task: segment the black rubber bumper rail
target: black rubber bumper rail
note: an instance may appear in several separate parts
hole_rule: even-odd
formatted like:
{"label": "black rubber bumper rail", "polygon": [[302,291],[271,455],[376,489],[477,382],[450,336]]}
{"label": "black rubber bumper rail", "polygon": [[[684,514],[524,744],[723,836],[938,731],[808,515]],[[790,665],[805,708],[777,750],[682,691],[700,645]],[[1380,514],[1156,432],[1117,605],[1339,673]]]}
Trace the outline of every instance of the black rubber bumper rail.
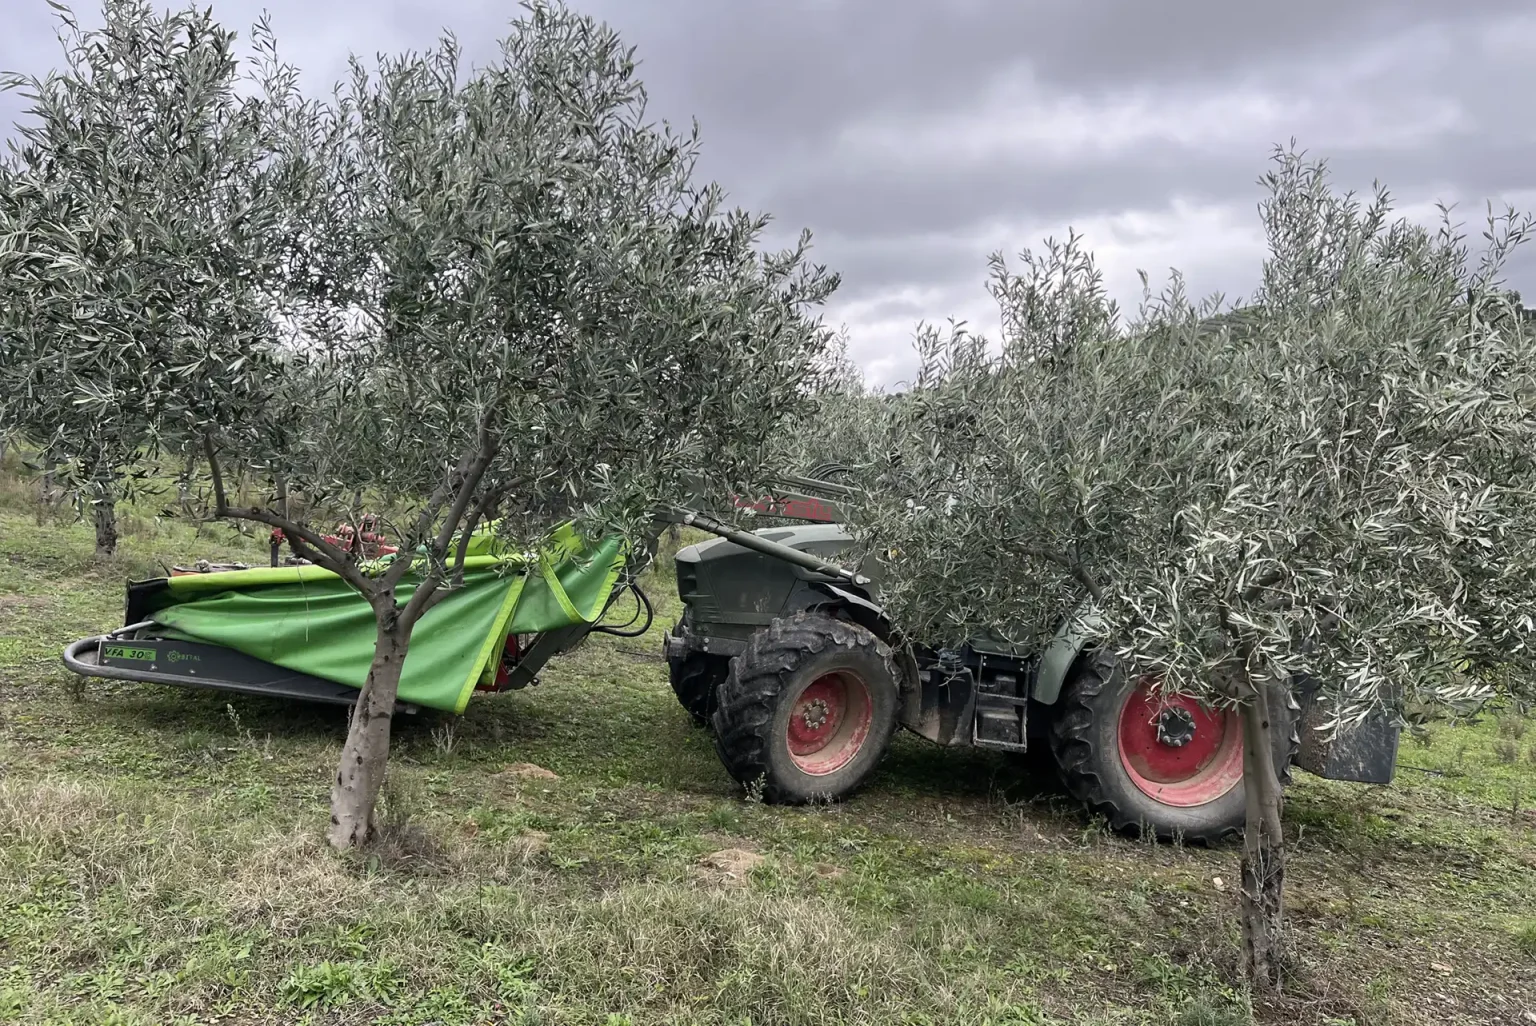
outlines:
{"label": "black rubber bumper rail", "polygon": [[[294,700],[351,706],[357,701],[358,689],[291,670],[220,646],[171,639],[127,637],[153,623],[133,624],[108,634],[82,638],[68,645],[61,659],[68,670],[86,677],[190,687]],[[127,660],[104,657],[103,647],[110,644],[140,648],[142,655],[131,662],[143,665],[124,665]],[[414,713],[418,708],[410,703],[399,703],[398,712]]]}

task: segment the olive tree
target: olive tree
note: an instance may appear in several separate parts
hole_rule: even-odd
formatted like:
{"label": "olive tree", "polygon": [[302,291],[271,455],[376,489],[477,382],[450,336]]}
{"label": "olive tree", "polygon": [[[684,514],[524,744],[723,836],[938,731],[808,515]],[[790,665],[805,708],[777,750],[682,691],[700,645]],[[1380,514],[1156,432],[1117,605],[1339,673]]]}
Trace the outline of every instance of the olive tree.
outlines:
{"label": "olive tree", "polygon": [[[634,55],[610,28],[551,3],[528,3],[486,67],[466,68],[451,37],[425,52],[353,63],[351,78],[324,103],[302,99],[268,32],[257,30],[254,97],[235,99],[233,37],[196,12],[158,16],[132,0],[108,0],[104,30],[74,34],[66,70],[34,85],[40,127],[27,137],[5,232],[7,331],[18,326],[35,352],[22,361],[42,388],[50,366],[73,383],[81,368],[110,367],[110,386],[90,385],[103,412],[132,409],[124,439],[196,438],[211,481],[210,514],[278,529],[300,556],[339,575],[370,604],[378,626],[374,660],[356,702],[332,792],[331,843],[347,848],[371,838],[402,667],[416,623],[460,581],[470,534],[492,521],[513,549],[532,552],[555,523],[572,519],[586,537],[624,535],[641,563],[655,506],[680,499],[686,482],[730,495],[773,471],[775,425],[804,402],[829,335],[812,316],[837,279],[806,260],[808,238],[784,253],[759,249],[767,217],[727,208],[718,186],[694,182],[699,136],[650,123]],[[383,504],[399,556],[382,566],[328,541],[317,520],[362,496]],[[57,433],[70,453],[96,451],[96,421],[68,421]],[[236,470],[264,483],[255,499],[230,487]]]}
{"label": "olive tree", "polygon": [[253,88],[245,90],[234,37],[196,9],[158,14],[143,0],[105,0],[102,27],[84,32],[66,9],[59,12],[64,67],[43,77],[8,75],[2,84],[22,92],[30,103],[0,180],[0,334],[5,348],[0,421],[31,436],[54,473],[93,513],[98,554],[110,555],[117,545],[114,505],[131,491],[146,461],[157,453],[163,426],[219,390],[202,358],[199,334],[237,329],[255,308],[229,302],[232,285],[247,290],[253,241],[270,225],[271,199],[260,187],[270,155],[263,136],[272,112],[292,102],[292,76],[276,61],[271,34],[261,25],[254,32]]}
{"label": "olive tree", "polygon": [[[21,434],[22,405],[14,399],[9,377],[20,363],[20,349],[13,334],[6,330],[7,311],[14,300],[0,294],[0,464],[2,466],[11,443]],[[16,173],[13,161],[7,156],[0,156],[0,203],[9,204],[13,181]],[[9,232],[0,237],[0,253],[7,252],[13,244]],[[9,226],[9,219],[0,220],[0,225]]]}
{"label": "olive tree", "polygon": [[[468,70],[452,37],[422,53],[383,58],[372,70],[355,61],[350,81],[330,105],[315,144],[327,154],[296,179],[299,192],[328,196],[325,230],[311,232],[270,291],[291,334],[267,369],[273,383],[205,428],[216,515],[262,522],[283,532],[298,554],[340,575],[370,603],[378,621],[375,659],[355,706],[333,789],[329,838],[338,848],[365,843],[373,833],[399,679],[414,626],[461,578],[467,542],[474,529],[494,522],[509,546],[534,552],[544,531],[569,518],[586,537],[623,535],[643,561],[656,506],[680,500],[689,483],[723,494],[744,490],[772,470],[774,427],[803,402],[828,335],[812,315],[837,279],[806,261],[807,239],[785,253],[758,250],[767,218],[726,208],[720,188],[694,181],[699,136],[650,123],[634,54],[609,27],[553,4],[533,3],[512,24],[493,61]],[[298,492],[314,506],[361,489],[383,504],[400,553],[384,569],[366,566],[285,505]],[[229,497],[222,468],[232,459],[259,469],[269,482],[268,501],[244,506]],[[296,267],[319,290],[287,287]]]}
{"label": "olive tree", "polygon": [[1394,217],[1385,191],[1365,200],[1333,190],[1324,166],[1283,150],[1268,176],[1261,212],[1270,245],[1259,293],[1236,311],[1189,301],[1178,277],[1124,324],[1077,239],[1025,256],[1021,274],[994,257],[992,282],[1006,329],[998,350],[966,332],[920,332],[924,369],[886,458],[865,478],[858,530],[884,561],[893,616],[910,636],[956,641],[1001,626],[1019,640],[1043,643],[1068,609],[1101,633],[1100,649],[1084,658],[1148,681],[1161,696],[1191,695],[1240,724],[1246,817],[1239,898],[1248,970],[1260,990],[1281,983],[1284,845],[1275,750],[1284,756],[1295,720],[1291,685],[1305,677],[1317,682],[1331,733],[1350,730],[1375,710],[1397,717],[1409,701],[1441,702],[1488,694],[1489,666],[1533,663],[1532,594],[1536,594],[1536,343],[1500,288],[1499,267],[1529,227],[1516,215],[1490,218],[1486,250],[1475,257],[1449,219],[1436,231]]}

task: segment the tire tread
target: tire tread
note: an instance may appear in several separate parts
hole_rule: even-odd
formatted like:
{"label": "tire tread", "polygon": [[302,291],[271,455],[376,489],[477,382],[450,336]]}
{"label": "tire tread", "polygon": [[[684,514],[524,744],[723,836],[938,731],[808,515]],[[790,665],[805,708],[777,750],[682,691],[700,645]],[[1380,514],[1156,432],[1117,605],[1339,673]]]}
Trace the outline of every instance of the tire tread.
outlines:
{"label": "tire tread", "polygon": [[[744,652],[732,660],[730,672],[718,690],[718,703],[712,717],[717,755],[729,774],[746,788],[761,780],[764,799],[771,802],[794,803],[804,801],[775,782],[770,750],[776,702],[807,657],[819,655],[830,647],[871,652],[886,668],[892,683],[899,679],[889,646],[863,627],[819,613],[802,612],[776,620],[752,636]],[[896,727],[895,717],[885,738],[870,738],[884,749]],[[867,778],[867,774],[846,791],[852,791]]]}
{"label": "tire tread", "polygon": [[[1094,735],[1095,701],[1102,696],[1118,669],[1114,654],[1101,649],[1082,655],[1068,685],[1063,691],[1050,728],[1050,742],[1064,788],[1092,814],[1104,816],[1113,830],[1122,833],[1140,833],[1145,825],[1140,816],[1120,803],[1101,777],[1100,768],[1115,754],[1098,751]],[[1299,749],[1299,705],[1291,689],[1285,689],[1288,733],[1286,757],[1279,773],[1282,784],[1290,784],[1292,763]],[[1241,833],[1241,826],[1214,823],[1207,827],[1181,830],[1180,835],[1185,841],[1215,845]],[[1166,839],[1169,835],[1159,830],[1158,834]]]}

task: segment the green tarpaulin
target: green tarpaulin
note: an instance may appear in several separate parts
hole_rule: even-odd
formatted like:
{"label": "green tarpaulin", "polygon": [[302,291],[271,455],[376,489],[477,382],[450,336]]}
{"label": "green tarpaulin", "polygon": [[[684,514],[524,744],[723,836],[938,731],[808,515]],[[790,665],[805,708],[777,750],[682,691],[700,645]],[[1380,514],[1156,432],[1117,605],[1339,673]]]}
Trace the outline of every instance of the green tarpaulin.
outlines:
{"label": "green tarpaulin", "polygon": [[[477,683],[493,680],[507,635],[543,632],[581,622],[591,623],[602,614],[624,562],[623,539],[611,538],[592,548],[583,545],[568,525],[553,533],[542,558],[529,561],[494,554],[491,532],[477,532],[466,561],[463,586],[451,590],[414,627],[399,689],[400,701],[462,713]],[[221,645],[296,671],[361,689],[374,654],[377,621],[368,602],[335,574],[311,565],[172,576],[156,583],[145,599],[149,618],[162,627],[166,636]],[[406,602],[420,576],[414,572],[398,586],[398,601]]]}

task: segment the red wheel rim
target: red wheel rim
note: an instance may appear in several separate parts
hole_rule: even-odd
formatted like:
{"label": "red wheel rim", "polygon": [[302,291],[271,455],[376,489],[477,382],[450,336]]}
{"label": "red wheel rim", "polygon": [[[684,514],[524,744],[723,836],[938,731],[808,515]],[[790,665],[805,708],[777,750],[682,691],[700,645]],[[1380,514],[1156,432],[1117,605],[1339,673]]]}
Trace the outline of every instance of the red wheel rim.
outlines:
{"label": "red wheel rim", "polygon": [[817,677],[794,698],[786,730],[788,749],[794,763],[801,771],[814,776],[828,775],[847,765],[863,746],[872,722],[872,702],[869,691],[862,679],[850,671],[837,671]]}
{"label": "red wheel rim", "polygon": [[1121,763],[1137,788],[1161,804],[1177,807],[1191,807],[1214,801],[1231,791],[1241,781],[1243,770],[1243,748],[1240,722],[1236,710],[1211,709],[1188,696],[1156,692],[1157,677],[1143,677],[1124,703],[1117,728]]}

